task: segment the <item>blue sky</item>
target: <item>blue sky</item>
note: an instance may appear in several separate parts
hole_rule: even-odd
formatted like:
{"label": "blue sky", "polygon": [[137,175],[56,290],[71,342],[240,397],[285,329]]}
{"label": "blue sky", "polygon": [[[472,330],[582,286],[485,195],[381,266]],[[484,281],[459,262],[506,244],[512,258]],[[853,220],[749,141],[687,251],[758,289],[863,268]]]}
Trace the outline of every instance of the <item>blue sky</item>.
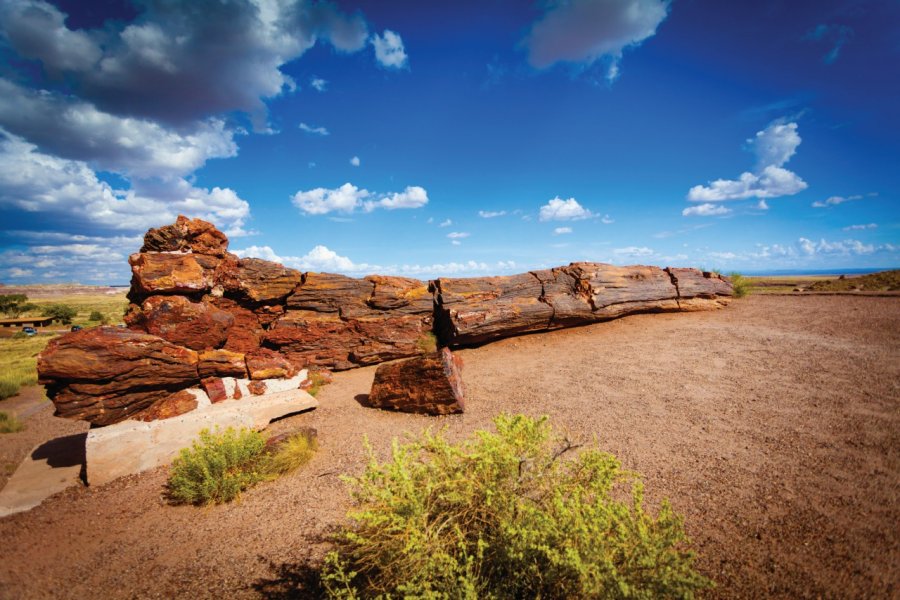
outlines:
{"label": "blue sky", "polygon": [[582,260],[751,271],[893,267],[900,265],[900,142],[900,3],[877,1],[555,0],[544,2],[308,2],[303,0],[222,2],[4,0],[0,13],[0,283],[128,283],[127,255],[138,250],[145,229],[172,222],[178,213],[211,220],[228,233],[234,253],[280,261],[300,269],[362,275],[375,272],[421,277],[505,274]]}

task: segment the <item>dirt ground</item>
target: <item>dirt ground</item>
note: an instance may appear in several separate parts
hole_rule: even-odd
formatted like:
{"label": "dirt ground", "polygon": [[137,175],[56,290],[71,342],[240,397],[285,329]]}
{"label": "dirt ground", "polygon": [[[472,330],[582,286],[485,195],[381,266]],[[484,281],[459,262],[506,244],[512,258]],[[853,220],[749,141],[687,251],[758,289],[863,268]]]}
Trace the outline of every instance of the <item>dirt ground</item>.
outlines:
{"label": "dirt ground", "polygon": [[[322,555],[328,531],[342,521],[349,502],[340,473],[358,473],[364,465],[363,434],[385,456],[392,437],[441,426],[453,440],[465,437],[504,410],[546,415],[574,438],[596,441],[644,477],[650,507],[666,496],[680,514],[699,554],[699,569],[719,585],[711,597],[822,597],[891,598],[900,593],[900,298],[823,296],[752,296],[718,312],[635,316],[587,327],[510,339],[462,352],[468,403],[465,415],[437,418],[390,413],[362,407],[356,397],[368,392],[375,368],[340,373],[320,394],[320,408],[273,424],[275,432],[301,424],[318,428],[321,450],[304,471],[250,490],[238,503],[206,508],[168,506],[164,498],[165,468],[95,488],[72,488],[31,511],[0,520],[0,598],[133,598],[292,597],[292,588],[305,579],[307,562]],[[28,431],[0,436],[0,455],[4,461],[42,437],[67,434],[84,426],[52,418],[49,405],[27,417]]]}

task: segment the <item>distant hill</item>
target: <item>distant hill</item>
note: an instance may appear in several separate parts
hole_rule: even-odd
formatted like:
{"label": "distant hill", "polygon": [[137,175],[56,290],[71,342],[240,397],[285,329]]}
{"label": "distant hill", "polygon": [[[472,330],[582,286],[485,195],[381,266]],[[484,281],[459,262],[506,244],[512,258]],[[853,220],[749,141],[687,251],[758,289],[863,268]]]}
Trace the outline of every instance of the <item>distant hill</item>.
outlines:
{"label": "distant hill", "polygon": [[96,286],[77,284],[45,284],[23,285],[5,285],[0,282],[0,294],[24,294],[33,299],[72,295],[113,295],[127,292],[128,287]]}
{"label": "distant hill", "polygon": [[808,287],[808,291],[822,292],[863,291],[900,291],[900,270],[892,270],[853,277],[844,277],[815,282]]}

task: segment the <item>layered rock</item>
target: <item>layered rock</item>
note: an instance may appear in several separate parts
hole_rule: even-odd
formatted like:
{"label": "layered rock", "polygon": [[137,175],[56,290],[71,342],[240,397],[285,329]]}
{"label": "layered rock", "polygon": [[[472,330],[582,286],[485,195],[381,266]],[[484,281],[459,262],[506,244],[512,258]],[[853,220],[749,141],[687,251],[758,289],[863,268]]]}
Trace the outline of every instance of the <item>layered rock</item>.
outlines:
{"label": "layered rock", "polygon": [[48,397],[54,402],[57,416],[86,420],[97,425],[105,425],[117,422],[136,414],[176,392],[199,383],[197,352],[168,342],[159,337],[114,327],[97,327],[67,334],[51,341],[38,358],[39,383],[46,385]]}
{"label": "layered rock", "polygon": [[396,410],[403,412],[437,415],[460,413],[464,411],[464,390],[461,377],[462,361],[447,348],[416,358],[380,365],[376,371],[371,389],[366,404],[372,407]]}
{"label": "layered rock", "polygon": [[[250,379],[261,382],[289,378],[305,367],[339,370],[421,355],[436,334],[439,346],[450,347],[483,343],[505,337],[601,321],[636,312],[703,310],[724,306],[733,294],[728,280],[693,269],[621,266],[585,262],[510,276],[474,278],[441,278],[428,282],[409,278],[374,275],[359,279],[328,273],[303,273],[276,263],[227,253],[228,239],[208,222],[179,217],[175,224],[147,231],[141,251],[128,258],[133,273],[126,322],[131,331],[104,327],[65,335],[51,343],[39,359],[39,374],[57,408],[57,414],[105,425],[143,413],[145,418],[163,418],[184,409],[190,401],[174,394],[203,380]],[[253,395],[245,384],[240,393]],[[258,393],[265,384],[252,385]]]}

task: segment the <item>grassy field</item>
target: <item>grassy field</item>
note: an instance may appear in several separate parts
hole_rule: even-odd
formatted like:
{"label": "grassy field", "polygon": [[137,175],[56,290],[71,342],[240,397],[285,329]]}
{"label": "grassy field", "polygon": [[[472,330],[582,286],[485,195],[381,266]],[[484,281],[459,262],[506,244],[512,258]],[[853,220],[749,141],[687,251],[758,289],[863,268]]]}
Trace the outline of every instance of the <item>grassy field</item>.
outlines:
{"label": "grassy field", "polygon": [[14,336],[20,328],[0,328],[0,388],[0,400],[16,394],[21,386],[32,385],[37,382],[36,363],[37,356],[54,336],[69,330],[73,324],[88,327],[100,325],[100,321],[90,321],[91,313],[96,311],[105,316],[110,324],[118,324],[122,322],[123,313],[126,306],[125,291],[114,294],[65,294],[28,298],[39,309],[23,316],[40,315],[40,308],[52,304],[65,304],[75,308],[78,312],[71,325],[62,325],[55,323],[49,327],[41,329],[38,335],[31,337]]}
{"label": "grassy field", "polygon": [[746,277],[751,287],[751,292],[764,294],[779,293],[789,293],[799,290],[815,292],[896,291],[900,290],[900,270],[895,270],[857,276],[815,275]]}

